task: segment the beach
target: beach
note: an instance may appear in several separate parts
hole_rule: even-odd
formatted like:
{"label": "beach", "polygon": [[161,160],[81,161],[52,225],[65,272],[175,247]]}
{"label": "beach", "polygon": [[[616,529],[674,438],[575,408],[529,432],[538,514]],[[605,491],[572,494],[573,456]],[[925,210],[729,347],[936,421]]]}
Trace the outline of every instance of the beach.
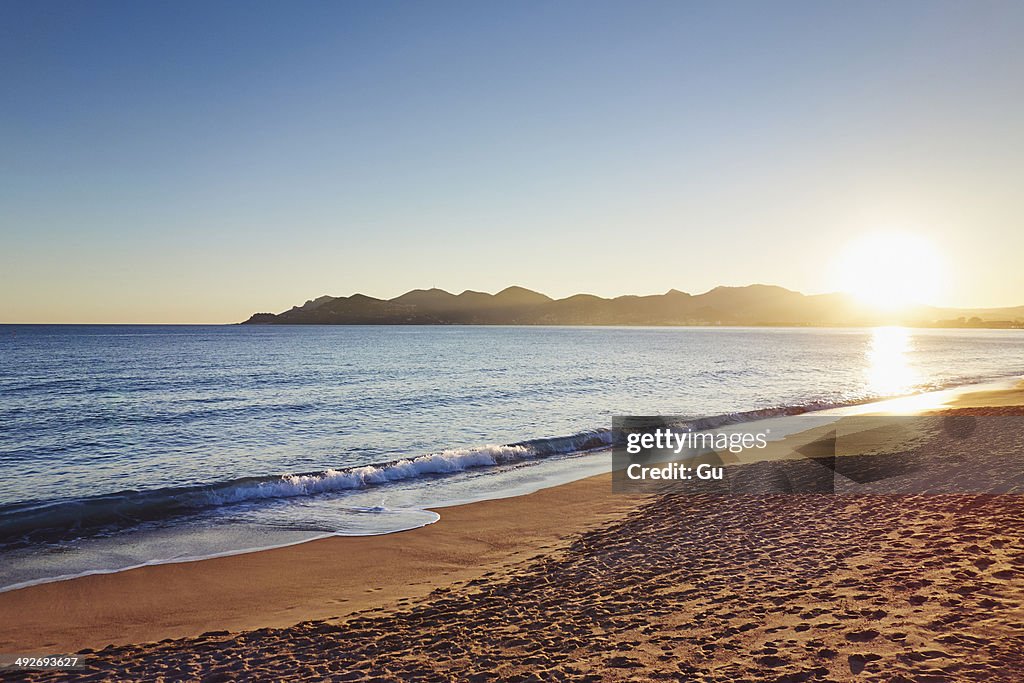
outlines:
{"label": "beach", "polygon": [[1024,233],[1019,224],[1024,156],[1024,2],[578,2],[170,2],[6,0],[3,4],[4,164],[0,304],[0,682],[566,681],[1024,683]]}
{"label": "beach", "polygon": [[[30,679],[206,680],[361,679],[472,680],[876,680],[897,681],[1020,680],[1024,673],[1024,506],[1015,495],[784,495],[756,496],[614,495],[608,474],[522,496],[441,509],[437,524],[385,536],[325,539],[279,549],[186,563],[161,565],[34,586],[0,594],[0,651],[42,654],[83,652],[84,669],[72,672],[33,672]],[[1024,389],[964,394],[942,414],[1024,416]],[[994,449],[1020,450],[1005,434],[986,434]]]}

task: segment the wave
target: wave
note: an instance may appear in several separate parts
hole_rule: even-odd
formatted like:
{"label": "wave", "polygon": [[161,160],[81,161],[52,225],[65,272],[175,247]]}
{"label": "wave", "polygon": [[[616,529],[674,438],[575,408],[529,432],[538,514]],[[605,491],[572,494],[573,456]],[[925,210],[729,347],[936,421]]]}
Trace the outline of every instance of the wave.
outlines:
{"label": "wave", "polygon": [[[138,491],[134,490],[62,501],[21,503],[0,505],[0,548],[24,546],[40,542],[64,540],[197,513],[214,508],[244,503],[301,497],[366,488],[419,478],[449,475],[471,469],[491,467],[548,457],[581,454],[610,448],[615,445],[612,429],[594,429],[567,436],[528,440],[510,444],[454,449],[387,462],[304,473],[242,478],[209,484]],[[696,431],[760,420],[788,416],[873,402],[878,398],[843,402],[814,402],[699,417],[669,416],[665,424]]]}
{"label": "wave", "polygon": [[212,484],[139,491],[133,490],[65,501],[38,503],[23,503],[0,506],[0,546],[20,546],[42,541],[62,540],[148,522],[197,513],[208,509],[248,502],[282,499],[373,487],[399,481],[458,473],[469,469],[511,464],[521,461],[563,454],[583,453],[611,447],[611,430],[593,430],[570,436],[534,440],[505,445],[490,445],[472,448],[453,449],[395,461],[306,473],[241,478]]}

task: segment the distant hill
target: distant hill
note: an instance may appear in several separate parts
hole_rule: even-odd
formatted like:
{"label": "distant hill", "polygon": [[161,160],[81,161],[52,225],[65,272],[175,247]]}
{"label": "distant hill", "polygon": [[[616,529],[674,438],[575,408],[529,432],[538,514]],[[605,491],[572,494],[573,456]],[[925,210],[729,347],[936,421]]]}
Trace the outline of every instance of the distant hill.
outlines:
{"label": "distant hill", "polygon": [[564,325],[623,325],[644,326],[722,325],[851,326],[886,324],[956,327],[1024,327],[1024,307],[990,309],[949,309],[920,306],[894,313],[883,314],[863,306],[846,294],[806,295],[777,286],[756,284],[743,287],[718,287],[696,296],[673,289],[662,295],[639,296],[627,295],[609,299],[583,293],[558,300],[515,285],[493,295],[469,290],[457,295],[440,289],[414,290],[388,300],[357,294],[347,297],[322,296],[278,314],[256,313],[243,324],[331,324],[348,325],[371,324]]}

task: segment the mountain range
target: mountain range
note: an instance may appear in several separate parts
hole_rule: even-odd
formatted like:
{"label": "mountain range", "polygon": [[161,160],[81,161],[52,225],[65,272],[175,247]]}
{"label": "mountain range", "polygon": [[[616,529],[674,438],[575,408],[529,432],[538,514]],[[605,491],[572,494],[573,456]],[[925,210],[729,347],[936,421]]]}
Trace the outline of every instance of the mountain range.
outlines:
{"label": "mountain range", "polygon": [[673,289],[664,294],[644,296],[626,295],[608,299],[584,293],[558,299],[514,285],[494,294],[468,290],[456,295],[440,289],[413,290],[392,299],[379,299],[360,294],[344,297],[322,296],[278,314],[256,313],[242,324],[401,324],[418,325],[441,324],[488,325],[628,325],[647,326],[712,325],[853,326],[887,324],[952,327],[1024,327],[1024,306],[1008,308],[960,309],[921,306],[885,313],[863,306],[847,293],[807,295],[777,286],[757,284],[741,287],[718,287],[701,294],[693,295]]}

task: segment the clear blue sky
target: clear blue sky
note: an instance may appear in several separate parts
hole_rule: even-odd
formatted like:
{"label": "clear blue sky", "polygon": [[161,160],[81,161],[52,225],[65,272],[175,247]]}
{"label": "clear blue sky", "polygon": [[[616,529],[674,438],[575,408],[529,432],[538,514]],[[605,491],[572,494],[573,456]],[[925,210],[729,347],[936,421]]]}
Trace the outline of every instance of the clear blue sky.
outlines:
{"label": "clear blue sky", "polygon": [[557,295],[702,291],[719,284],[774,283],[810,293],[834,289],[830,263],[860,233],[894,229],[927,236],[948,259],[949,294],[943,304],[988,306],[1024,304],[1024,226],[1021,219],[1024,136],[1024,4],[1015,2],[118,2],[4,1],[0,13],[0,322],[231,322],[257,311],[277,311],[321,294],[393,296],[417,286],[494,291],[515,283]]}

